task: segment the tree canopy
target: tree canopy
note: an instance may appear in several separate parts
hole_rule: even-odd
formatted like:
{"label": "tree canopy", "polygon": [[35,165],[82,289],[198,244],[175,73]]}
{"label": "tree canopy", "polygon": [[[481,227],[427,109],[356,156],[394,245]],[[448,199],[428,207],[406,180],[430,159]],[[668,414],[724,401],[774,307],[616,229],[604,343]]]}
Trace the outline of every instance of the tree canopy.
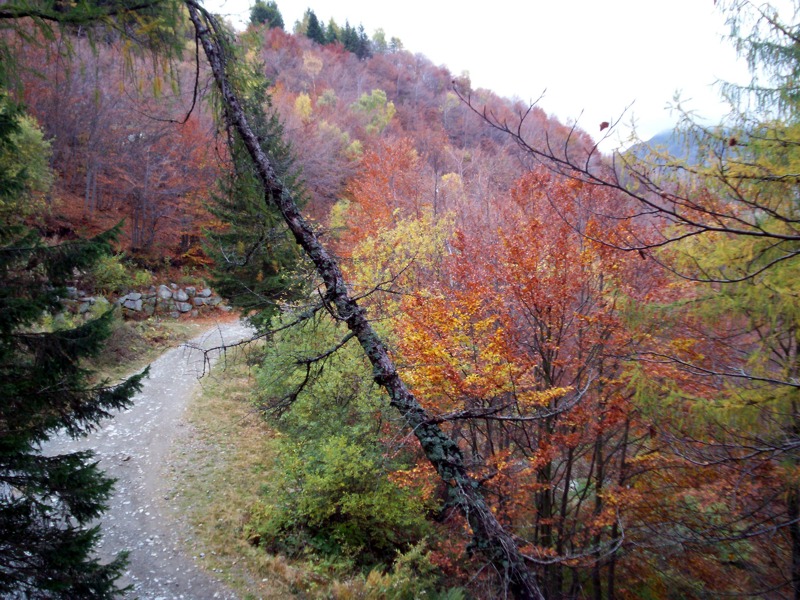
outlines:
{"label": "tree canopy", "polygon": [[[322,25],[309,8],[294,37],[271,23],[237,36],[195,2],[184,4],[218,90],[214,109],[225,143],[215,148],[221,174],[205,236],[218,287],[257,324],[267,347],[258,357],[252,404],[274,424],[282,457],[247,526],[266,549],[292,555],[308,552],[332,565],[381,571],[366,586],[395,585],[409,563],[425,577],[396,595],[435,594],[438,583],[467,586],[474,596],[536,598],[692,597],[738,594],[785,596],[800,590],[800,507],[798,441],[797,177],[796,24],[768,5],[723,2],[734,40],[755,68],[752,86],[725,89],[736,110],[723,127],[706,127],[685,119],[678,137],[695,145],[691,161],[662,153],[601,155],[587,134],[547,119],[542,111],[502,100],[406,51],[379,31],[371,44],[362,27]],[[65,282],[57,263],[70,247],[86,249],[71,265],[107,251],[109,236],[63,247],[42,243],[28,228],[33,218],[20,207],[46,201],[48,146],[82,158],[76,172],[92,211],[105,146],[79,125],[47,142],[34,122],[9,103],[9,133],[2,138],[0,215],[9,244],[7,279],[35,312],[7,328],[19,343],[8,355],[8,397],[25,392],[19,368],[32,368],[95,321],[62,331],[48,322],[59,303],[42,281]],[[131,197],[186,198],[174,181],[202,179],[210,170],[174,170],[176,164],[208,161],[204,153],[181,154],[160,125],[142,128],[138,123],[118,136],[131,163],[113,172],[132,186]],[[64,76],[61,96],[94,95],[94,106],[112,111],[113,97],[71,90],[72,79]],[[105,34],[113,41],[133,33],[109,12]],[[204,146],[199,126],[190,120],[180,139]],[[35,341],[52,334],[61,346],[39,347]],[[143,235],[156,226],[143,219],[134,230]],[[41,363],[54,373],[66,373],[54,360]],[[78,36],[71,37],[74,55],[85,50]],[[169,177],[146,178],[152,164]],[[47,107],[37,92],[30,103]],[[91,503],[108,491],[100,484]]]}

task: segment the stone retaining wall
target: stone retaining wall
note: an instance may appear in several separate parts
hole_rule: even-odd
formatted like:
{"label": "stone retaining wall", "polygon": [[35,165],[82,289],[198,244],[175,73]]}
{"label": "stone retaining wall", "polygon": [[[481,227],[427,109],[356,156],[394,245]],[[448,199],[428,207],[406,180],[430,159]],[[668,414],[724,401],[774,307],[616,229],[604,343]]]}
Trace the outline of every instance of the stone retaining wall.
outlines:
{"label": "stone retaining wall", "polygon": [[[215,310],[228,311],[232,310],[208,286],[199,290],[193,286],[182,287],[174,283],[167,285],[151,286],[148,290],[128,293],[116,299],[115,305],[120,307],[123,318],[145,318],[157,315],[162,315],[177,318],[183,315],[195,316]],[[75,288],[67,288],[68,295],[64,302],[69,311],[80,314],[88,313],[97,302],[109,303],[103,296],[89,296]]]}

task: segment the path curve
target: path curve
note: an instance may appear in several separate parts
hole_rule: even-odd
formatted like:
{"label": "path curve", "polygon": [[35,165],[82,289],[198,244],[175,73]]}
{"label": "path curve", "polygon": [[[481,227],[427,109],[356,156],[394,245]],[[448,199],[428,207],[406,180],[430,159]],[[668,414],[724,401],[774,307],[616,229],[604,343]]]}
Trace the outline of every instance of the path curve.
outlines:
{"label": "path curve", "polygon": [[253,331],[238,321],[219,324],[181,347],[168,351],[151,364],[150,375],[144,382],[142,391],[136,395],[131,409],[117,413],[87,438],[72,440],[65,436],[55,438],[43,449],[48,455],[85,449],[93,450],[102,470],[117,480],[108,510],[101,518],[102,540],[97,551],[102,558],[109,558],[124,550],[130,551],[128,570],[120,582],[121,586],[133,585],[133,590],[125,597],[143,600],[200,600],[211,599],[234,600],[236,595],[201,568],[202,554],[190,555],[181,540],[182,526],[174,516],[175,507],[169,505],[172,478],[167,476],[167,461],[173,440],[184,426],[184,410],[197,388],[204,365],[202,348],[211,348],[234,343],[250,336]]}

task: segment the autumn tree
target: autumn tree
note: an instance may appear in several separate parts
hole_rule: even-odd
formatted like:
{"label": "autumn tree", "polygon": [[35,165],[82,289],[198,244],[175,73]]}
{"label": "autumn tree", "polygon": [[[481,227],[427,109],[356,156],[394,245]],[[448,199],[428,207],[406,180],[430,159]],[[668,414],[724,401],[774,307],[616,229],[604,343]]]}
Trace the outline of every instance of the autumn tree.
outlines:
{"label": "autumn tree", "polygon": [[[329,88],[314,98],[305,92],[295,95],[278,89],[273,96],[274,110],[280,115],[285,131],[290,132],[293,152],[298,170],[302,172],[302,176],[309,199],[307,209],[313,217],[322,220],[326,217],[330,209],[341,197],[347,182],[354,172],[362,143],[338,123],[337,105],[339,101],[334,92]],[[322,68],[322,62],[309,60],[309,68]]]}
{"label": "autumn tree", "polygon": [[399,213],[406,216],[421,217],[426,200],[423,193],[422,171],[419,157],[410,140],[404,139],[383,141],[367,151],[361,159],[358,172],[348,185],[345,197],[337,206],[332,225],[336,229],[339,240],[337,251],[344,256],[348,255],[357,241],[376,233],[384,228],[390,228]]}
{"label": "autumn tree", "polygon": [[368,94],[364,93],[353,106],[354,110],[366,116],[367,122],[365,129],[368,135],[376,135],[381,133],[390,123],[396,111],[394,104],[388,100],[385,91],[378,89],[374,89]]}
{"label": "autumn tree", "polygon": [[[624,487],[634,481],[625,463],[640,451],[644,429],[636,417],[626,385],[624,353],[637,339],[622,323],[627,303],[646,299],[650,282],[639,271],[640,265],[623,255],[583,241],[580,235],[555,219],[546,197],[561,196],[575,215],[587,211],[580,206],[605,204],[613,199],[539,171],[520,180],[510,196],[491,208],[496,220],[490,234],[480,220],[465,220],[444,261],[439,282],[404,298],[397,339],[408,380],[433,414],[459,442],[477,478],[482,480],[498,516],[524,543],[526,554],[537,568],[545,597],[578,597],[578,588],[599,598],[619,584],[610,567],[619,555],[628,518]],[[590,231],[600,224],[584,219],[583,227]]]}
{"label": "autumn tree", "polygon": [[[666,268],[687,282],[692,303],[671,306],[682,343],[636,357],[663,387],[648,388],[659,402],[696,415],[692,421],[667,420],[662,435],[669,440],[674,472],[692,473],[693,480],[683,480],[676,496],[681,515],[660,532],[686,548],[717,548],[716,565],[733,564],[741,567],[725,580],[706,579],[726,592],[788,593],[800,598],[800,534],[796,484],[797,412],[794,397],[798,388],[795,334],[797,325],[792,284],[800,239],[797,227],[796,185],[797,107],[797,4],[777,5],[733,1],[720,4],[731,26],[731,37],[753,70],[751,85],[722,87],[734,110],[723,127],[702,127],[687,114],[679,134],[693,147],[691,161],[655,152],[645,158],[617,152],[611,164],[600,156],[595,145],[582,143],[578,131],[563,144],[550,139],[534,140],[523,131],[528,113],[522,111],[515,120],[472,105],[496,129],[505,132],[535,161],[557,173],[598,189],[617,189],[626,201],[605,214],[625,224],[627,237],[613,239],[598,233],[595,240],[641,255],[647,261]],[[683,559],[682,569],[708,573],[709,566]],[[676,342],[676,330],[662,334]],[[759,571],[760,576],[748,579],[747,572]]]}
{"label": "autumn tree", "polygon": [[[136,56],[126,56],[124,45],[113,41],[98,45],[64,31],[52,43],[31,34],[38,43],[19,48],[18,77],[27,106],[53,141],[53,166],[59,174],[58,190],[52,196],[59,209],[51,216],[53,229],[70,229],[79,218],[90,232],[98,232],[125,218],[121,245],[142,261],[162,264],[165,253],[179,258],[194,246],[196,253],[202,229],[209,221],[204,207],[217,172],[213,143],[213,126],[207,110],[199,106],[188,119],[183,119],[192,105],[191,66],[181,62],[171,65],[172,74],[163,72]],[[166,124],[170,120],[186,122]],[[75,201],[83,197],[82,206]]]}

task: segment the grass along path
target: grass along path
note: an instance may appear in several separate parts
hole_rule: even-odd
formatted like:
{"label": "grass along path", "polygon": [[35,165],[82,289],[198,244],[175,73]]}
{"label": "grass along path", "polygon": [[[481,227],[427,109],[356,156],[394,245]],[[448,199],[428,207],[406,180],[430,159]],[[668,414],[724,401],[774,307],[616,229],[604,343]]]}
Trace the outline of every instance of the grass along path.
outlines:
{"label": "grass along path", "polygon": [[224,368],[218,367],[201,381],[201,387],[189,405],[186,427],[174,446],[170,462],[172,474],[176,481],[174,503],[179,504],[194,534],[211,550],[204,558],[209,567],[220,571],[244,599],[272,599],[297,597],[296,593],[305,588],[306,574],[283,558],[269,555],[252,544],[247,529],[251,508],[257,503],[264,481],[270,477],[274,453],[272,441],[274,434],[252,404],[253,380],[247,358],[247,348],[228,354]]}

